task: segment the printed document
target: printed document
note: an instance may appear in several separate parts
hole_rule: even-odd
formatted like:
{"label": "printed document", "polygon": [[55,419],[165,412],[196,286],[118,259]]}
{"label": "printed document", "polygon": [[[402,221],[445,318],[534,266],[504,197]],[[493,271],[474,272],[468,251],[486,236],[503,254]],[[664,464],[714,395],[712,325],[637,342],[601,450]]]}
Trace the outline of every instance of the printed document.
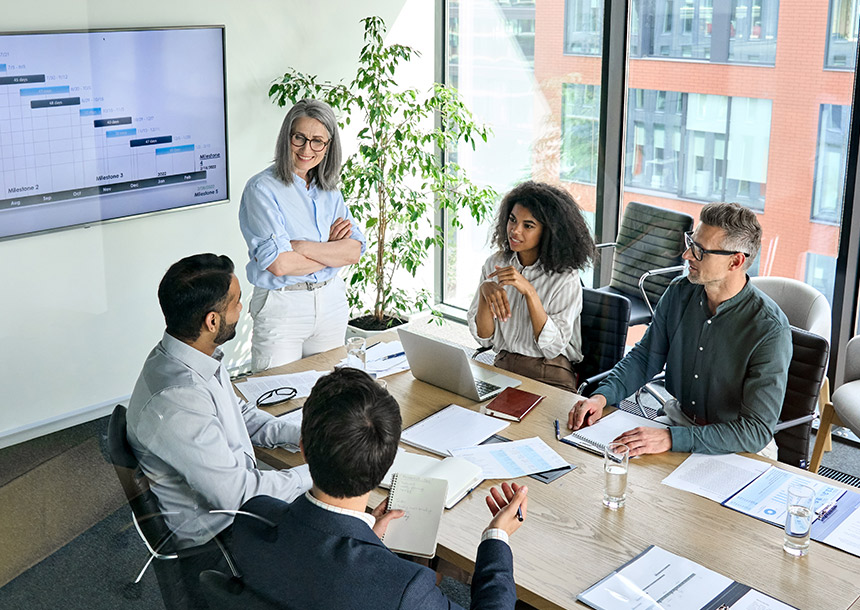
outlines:
{"label": "printed document", "polygon": [[511,422],[491,417],[469,409],[452,404],[409,427],[402,431],[401,442],[443,456],[452,455],[450,450],[477,445],[507,427]]}
{"label": "printed document", "polygon": [[268,391],[285,387],[291,387],[296,389],[297,393],[294,398],[301,398],[309,396],[311,390],[318,379],[329,372],[312,370],[298,373],[253,377],[234,383],[234,387],[241,392],[247,402],[255,404],[259,397]]}
{"label": "printed document", "polygon": [[[402,345],[400,341],[392,341],[390,342],[378,342],[366,348],[366,356],[365,369],[367,373],[379,378],[408,370],[410,368]],[[340,361],[339,366],[349,366],[349,356]]]}
{"label": "printed document", "polygon": [[721,503],[736,493],[755,479],[770,467],[768,463],[734,454],[722,455],[714,455],[692,454],[666,478],[661,482],[666,485],[696,494]]}
{"label": "printed document", "polygon": [[515,478],[568,466],[567,462],[538,437],[528,439],[470,447],[451,450],[452,455],[465,459],[481,467],[483,471],[483,477],[487,479],[498,479]]}

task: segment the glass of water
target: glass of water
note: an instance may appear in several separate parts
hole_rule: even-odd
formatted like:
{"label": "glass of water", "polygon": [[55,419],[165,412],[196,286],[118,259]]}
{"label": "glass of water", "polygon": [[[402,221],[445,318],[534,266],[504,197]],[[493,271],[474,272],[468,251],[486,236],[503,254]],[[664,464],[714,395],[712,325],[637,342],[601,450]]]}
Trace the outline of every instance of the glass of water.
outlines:
{"label": "glass of water", "polygon": [[810,530],[814,515],[815,493],[811,487],[800,484],[793,484],[788,487],[787,491],[786,508],[787,508],[783,547],[785,552],[798,557],[804,556],[808,553],[810,537]]}
{"label": "glass of water", "polygon": [[347,366],[362,370],[366,370],[366,343],[364,337],[351,337],[346,341],[347,353]]}
{"label": "glass of water", "polygon": [[605,478],[603,504],[607,507],[614,510],[623,507],[625,502],[629,456],[629,448],[623,443],[608,443],[604,451],[604,470]]}

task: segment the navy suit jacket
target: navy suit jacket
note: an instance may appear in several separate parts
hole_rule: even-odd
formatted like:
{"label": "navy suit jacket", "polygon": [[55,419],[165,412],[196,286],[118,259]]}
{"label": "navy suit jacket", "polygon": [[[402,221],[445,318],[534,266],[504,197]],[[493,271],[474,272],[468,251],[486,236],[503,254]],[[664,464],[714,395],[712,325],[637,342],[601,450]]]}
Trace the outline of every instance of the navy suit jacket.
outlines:
{"label": "navy suit jacket", "polygon": [[[436,576],[433,570],[401,558],[390,551],[367,525],[354,517],[331,512],[315,506],[302,495],[290,504],[267,496],[258,496],[245,503],[241,509],[262,516],[276,524],[275,529],[254,518],[237,515],[233,527],[232,548],[237,566],[247,587],[280,607],[304,610],[322,609],[413,610],[462,610],[460,606],[450,601],[436,585]],[[472,585],[472,609],[514,609],[516,600],[511,548],[501,540],[486,540],[479,545]]]}

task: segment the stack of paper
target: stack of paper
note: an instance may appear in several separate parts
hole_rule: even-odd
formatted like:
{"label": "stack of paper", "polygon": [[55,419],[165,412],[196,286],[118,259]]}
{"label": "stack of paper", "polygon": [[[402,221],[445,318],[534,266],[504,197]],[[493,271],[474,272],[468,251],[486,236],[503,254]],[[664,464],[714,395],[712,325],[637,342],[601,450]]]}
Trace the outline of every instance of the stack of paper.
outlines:
{"label": "stack of paper", "polygon": [[309,396],[311,390],[319,378],[328,372],[312,370],[304,372],[279,375],[252,377],[235,383],[234,387],[242,394],[247,402],[255,404],[259,397],[271,390],[287,387],[295,388],[297,392],[295,398],[301,398]]}

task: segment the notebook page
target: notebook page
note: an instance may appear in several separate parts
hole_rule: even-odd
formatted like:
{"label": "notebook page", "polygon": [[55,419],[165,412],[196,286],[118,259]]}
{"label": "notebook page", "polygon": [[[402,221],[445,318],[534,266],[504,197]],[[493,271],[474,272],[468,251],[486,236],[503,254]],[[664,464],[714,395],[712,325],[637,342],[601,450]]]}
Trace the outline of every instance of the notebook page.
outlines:
{"label": "notebook page", "polygon": [[393,551],[428,557],[435,555],[436,542],[441,518],[447,493],[447,480],[421,477],[404,473],[395,473],[388,503],[388,510],[404,510],[404,516],[390,522],[382,540],[386,546]]}
{"label": "notebook page", "polygon": [[404,430],[401,435],[401,442],[441,455],[449,456],[452,449],[477,445],[508,426],[510,422],[495,418],[452,404]]}
{"label": "notebook page", "polygon": [[621,410],[617,410],[604,417],[594,424],[571,433],[565,438],[574,441],[585,441],[595,446],[602,451],[606,444],[610,443],[622,433],[638,427],[668,428],[665,424],[634,415]]}
{"label": "notebook page", "polygon": [[480,467],[462,458],[454,457],[448,457],[431,465],[429,469],[425,472],[426,476],[446,480],[448,484],[448,492],[446,498],[446,508],[450,508],[463,496],[476,486],[481,483],[484,477]]}

